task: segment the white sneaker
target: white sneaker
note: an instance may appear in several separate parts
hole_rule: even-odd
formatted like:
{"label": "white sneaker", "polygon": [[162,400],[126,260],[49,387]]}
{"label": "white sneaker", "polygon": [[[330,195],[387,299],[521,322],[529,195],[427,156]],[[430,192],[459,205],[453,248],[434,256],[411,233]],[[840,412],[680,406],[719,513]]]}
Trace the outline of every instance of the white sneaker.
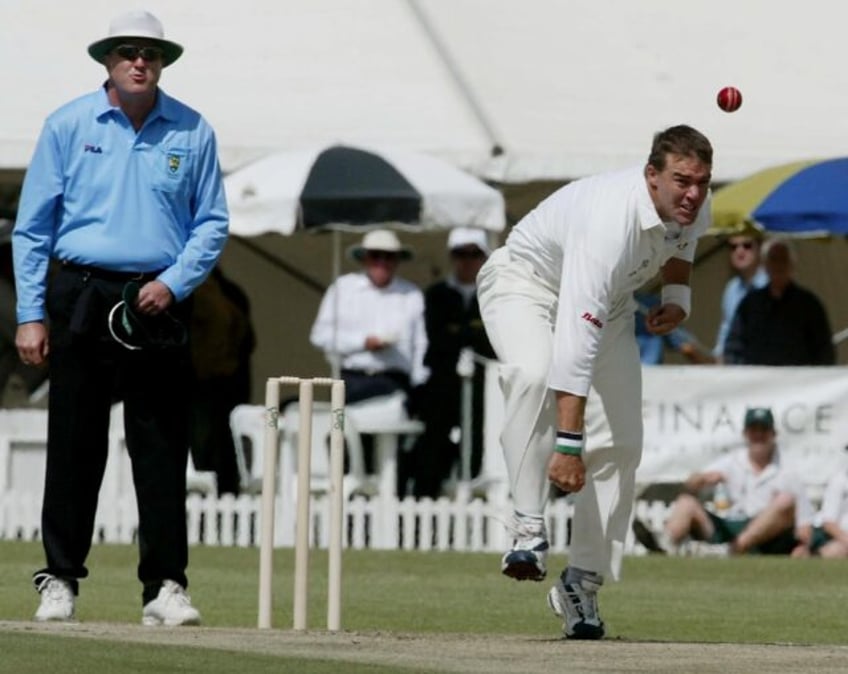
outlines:
{"label": "white sneaker", "polygon": [[34,578],[35,586],[41,597],[40,604],[34,616],[34,620],[41,622],[52,621],[59,621],[66,622],[74,620],[75,606],[75,598],[71,584],[65,580],[46,573],[38,573]]}
{"label": "white sneaker", "polygon": [[678,546],[672,544],[668,535],[664,530],[659,535],[655,535],[653,531],[639,519],[634,519],[632,523],[632,529],[637,542],[641,544],[649,553],[664,554],[676,554]]}
{"label": "white sneaker", "polygon": [[157,598],[147,603],[143,608],[142,624],[146,626],[154,626],[163,625],[167,626],[200,625],[200,615],[197,609],[192,606],[190,598],[183,587],[174,581],[170,580],[164,580]]}
{"label": "white sneaker", "polygon": [[732,552],[730,544],[726,543],[710,543],[702,541],[693,541],[690,547],[691,556],[704,557],[713,557],[726,558],[731,556]]}
{"label": "white sneaker", "polygon": [[564,620],[563,632],[568,639],[601,639],[605,633],[604,624],[599,615],[597,600],[597,592],[602,583],[602,579],[594,580],[585,576],[579,583],[564,583],[562,578],[552,587],[548,594],[548,603],[553,612]]}
{"label": "white sneaker", "polygon": [[543,518],[528,517],[515,513],[510,524],[507,525],[514,537],[512,549],[505,553],[502,559],[501,568],[503,574],[520,581],[525,580],[542,581],[546,575],[546,562],[549,546],[546,535],[545,524]]}

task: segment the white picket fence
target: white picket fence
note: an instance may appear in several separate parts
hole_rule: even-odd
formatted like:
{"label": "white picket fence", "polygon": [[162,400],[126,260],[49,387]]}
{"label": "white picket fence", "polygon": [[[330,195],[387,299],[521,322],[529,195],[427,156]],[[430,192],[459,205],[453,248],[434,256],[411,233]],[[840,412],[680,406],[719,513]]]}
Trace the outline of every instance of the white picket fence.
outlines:
{"label": "white picket fence", "polygon": [[[344,547],[356,549],[450,550],[502,552],[512,542],[504,524],[511,517],[511,503],[504,487],[504,466],[485,466],[491,483],[485,491],[486,498],[463,499],[415,500],[411,498],[399,500],[383,492],[367,497],[358,495],[345,502]],[[45,410],[0,410],[0,540],[39,540],[47,425]],[[255,494],[214,496],[214,488],[192,469],[187,507],[188,539],[192,545],[259,546],[261,498]],[[131,543],[136,542],[138,517],[129,459],[124,443],[120,409],[117,405],[112,414],[108,459],[95,520],[94,542]],[[294,546],[296,501],[291,489],[276,497],[274,536],[275,547]],[[550,542],[554,551],[566,551],[572,507],[565,498],[550,503],[547,514]],[[313,547],[327,547],[329,502],[325,492],[314,491],[311,498],[310,536]],[[666,506],[638,503],[637,514],[658,530],[662,526]],[[625,548],[633,551],[632,541]]]}
{"label": "white picket fence", "polygon": [[[467,502],[443,498],[438,500],[390,499],[355,497],[344,504],[343,546],[359,550],[364,548],[439,551],[503,552],[511,541],[504,523],[510,515],[510,503],[491,503],[477,498]],[[252,547],[259,544],[261,505],[259,496],[251,495],[215,497],[191,493],[187,499],[187,523],[189,544],[197,545]],[[0,540],[38,540],[40,536],[41,494],[25,491],[10,491],[0,495]],[[136,541],[138,517],[134,494],[128,493],[100,508],[96,517],[94,541],[104,543],[132,543]],[[567,552],[572,507],[566,498],[550,502],[547,513],[548,531],[552,552]],[[310,509],[310,540],[313,547],[326,548],[328,543],[329,504],[327,496],[319,494],[312,497]],[[277,497],[275,513],[275,547],[292,547],[294,539],[294,504],[289,498]],[[668,506],[661,502],[636,502],[635,515],[657,531],[662,526]],[[625,551],[639,555],[645,551],[629,539]]]}

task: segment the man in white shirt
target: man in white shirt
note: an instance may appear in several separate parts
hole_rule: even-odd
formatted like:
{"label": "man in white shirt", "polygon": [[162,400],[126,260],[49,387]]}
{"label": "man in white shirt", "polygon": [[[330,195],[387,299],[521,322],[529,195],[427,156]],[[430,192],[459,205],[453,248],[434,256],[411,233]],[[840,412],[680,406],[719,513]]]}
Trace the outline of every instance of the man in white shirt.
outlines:
{"label": "man in white shirt", "polygon": [[848,558],[848,469],[842,469],[831,476],[826,485],[818,517],[820,524],[815,527],[810,545],[810,552],[825,558]]}
{"label": "man in white shirt", "polygon": [[396,275],[400,261],[411,259],[412,251],[401,244],[395,233],[389,230],[374,230],[367,233],[360,244],[349,249],[349,255],[362,264],[362,271],[343,275],[329,287],[323,298],[310,335],[311,344],[324,351],[330,363],[338,362],[346,385],[346,401],[350,403],[400,390],[408,391],[426,381],[428,372],[423,363],[427,342],[424,320],[424,301],[422,291],[413,283]]}
{"label": "man in white shirt", "polygon": [[[362,271],[343,275],[329,287],[321,303],[310,337],[311,344],[324,351],[331,365],[337,365],[346,387],[346,403],[354,403],[402,391],[408,396],[425,382],[429,373],[424,364],[427,341],[424,317],[424,299],[422,291],[413,283],[397,276],[399,263],[412,257],[411,250],[403,246],[394,232],[387,230],[373,230],[364,236],[361,244],[351,247],[349,255],[362,264]],[[408,479],[406,456],[399,456],[397,487],[399,495],[404,496]],[[374,435],[362,435],[362,446],[367,468],[373,464]]]}
{"label": "man in white shirt", "polygon": [[504,246],[492,254],[478,276],[478,295],[485,327],[501,363],[500,377],[505,399],[504,430],[501,437],[514,500],[513,547],[502,558],[502,573],[517,579],[542,580],[546,574],[547,538],[543,515],[550,484],[575,494],[569,565],[548,595],[549,606],[564,620],[564,633],[568,638],[600,639],[605,627],[598,613],[597,593],[607,573],[617,578],[634,497],[635,475],[642,449],[641,370],[635,335],[633,292],[661,271],[663,283],[662,300],[646,317],[649,331],[665,335],[684,321],[690,310],[689,278],[697,240],[709,225],[708,191],[711,177],[712,149],[707,137],[683,124],[655,134],[647,165],[578,180],[555,192],[513,228]]}
{"label": "man in white shirt", "polygon": [[[664,541],[656,546],[647,541],[649,549],[673,550],[687,537],[718,544],[728,544],[729,554],[757,553],[802,556],[810,541],[814,511],[799,477],[799,472],[783,460],[777,447],[773,413],[767,408],[751,408],[745,413],[744,426],[745,448],[721,456],[703,470],[687,478],[683,492],[675,499],[665,526]],[[722,497],[713,496],[713,511],[706,510],[697,493],[710,486]]]}

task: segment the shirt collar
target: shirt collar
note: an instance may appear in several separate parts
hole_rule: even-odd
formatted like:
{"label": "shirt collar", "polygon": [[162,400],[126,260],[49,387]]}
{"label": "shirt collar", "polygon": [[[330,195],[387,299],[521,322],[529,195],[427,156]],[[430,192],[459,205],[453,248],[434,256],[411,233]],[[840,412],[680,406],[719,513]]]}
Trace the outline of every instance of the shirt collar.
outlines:
{"label": "shirt collar", "polygon": [[636,202],[637,216],[642,230],[647,230],[657,226],[661,226],[667,230],[667,225],[662,221],[657,212],[649,192],[643,169],[640,173],[639,187],[637,189],[637,204]]}
{"label": "shirt collar", "polygon": [[373,284],[368,277],[366,272],[363,271],[355,273],[356,283],[360,289],[370,288],[378,292],[391,290],[398,282],[398,277],[396,274],[389,283],[383,287],[378,287]]}
{"label": "shirt collar", "polygon": [[[173,121],[177,120],[177,111],[173,99],[164,92],[161,88],[157,88],[157,95],[155,104],[148,117],[147,121],[160,117],[166,120]],[[99,89],[99,98],[95,110],[95,115],[97,119],[116,112],[118,108],[112,105],[107,94],[106,81]]]}

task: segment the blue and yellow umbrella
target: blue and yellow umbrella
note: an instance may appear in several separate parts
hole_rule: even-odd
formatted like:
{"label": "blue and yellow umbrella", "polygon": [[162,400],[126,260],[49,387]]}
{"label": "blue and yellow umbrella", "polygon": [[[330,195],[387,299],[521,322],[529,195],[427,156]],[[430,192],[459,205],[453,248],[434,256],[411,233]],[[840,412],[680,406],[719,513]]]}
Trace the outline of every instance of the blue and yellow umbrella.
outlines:
{"label": "blue and yellow umbrella", "polygon": [[794,236],[810,237],[848,234],[848,157],[831,159],[800,161],[767,169],[719,189],[714,193],[712,210],[713,220],[712,234],[727,235],[744,231],[752,226],[768,232]]}

